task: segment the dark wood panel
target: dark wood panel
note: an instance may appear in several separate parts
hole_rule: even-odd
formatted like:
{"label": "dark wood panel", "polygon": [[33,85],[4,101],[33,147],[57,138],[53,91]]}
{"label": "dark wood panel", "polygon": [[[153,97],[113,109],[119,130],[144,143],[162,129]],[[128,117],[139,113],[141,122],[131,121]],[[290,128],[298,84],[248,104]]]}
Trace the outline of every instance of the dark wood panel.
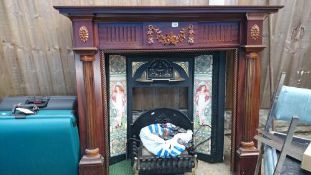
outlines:
{"label": "dark wood panel", "polygon": [[199,23],[199,33],[200,43],[201,45],[209,47],[210,45],[221,44],[239,44],[239,23],[238,21],[236,22],[225,22],[221,23],[217,22],[205,22]]}
{"label": "dark wood panel", "polygon": [[142,40],[142,23],[100,23],[99,26],[99,37],[100,47],[106,49],[129,49],[129,48],[133,49],[137,49],[141,48]]}
{"label": "dark wood panel", "polygon": [[223,23],[215,22],[155,22],[133,23],[99,23],[99,40],[101,49],[152,49],[173,49],[177,48],[179,49],[186,48],[184,49],[195,48],[203,48],[222,47],[239,45],[239,29],[240,21],[228,21]]}

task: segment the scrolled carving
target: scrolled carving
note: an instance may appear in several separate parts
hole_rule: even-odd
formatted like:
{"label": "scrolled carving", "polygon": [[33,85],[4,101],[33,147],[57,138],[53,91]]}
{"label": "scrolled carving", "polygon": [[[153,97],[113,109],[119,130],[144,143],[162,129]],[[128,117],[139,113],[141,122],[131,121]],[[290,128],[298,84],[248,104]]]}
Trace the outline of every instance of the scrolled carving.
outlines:
{"label": "scrolled carving", "polygon": [[79,37],[82,42],[86,42],[87,41],[89,37],[89,33],[87,27],[85,26],[81,26],[79,29]]}
{"label": "scrolled carving", "polygon": [[194,37],[195,33],[193,27],[193,25],[189,25],[188,30],[188,43],[190,44],[194,44]]}
{"label": "scrolled carving", "polygon": [[255,24],[251,27],[250,32],[250,37],[254,40],[258,40],[260,37],[260,29],[258,25],[256,24]]}
{"label": "scrolled carving", "polygon": [[187,42],[190,44],[194,44],[194,37],[195,33],[193,27],[193,25],[190,25],[187,27],[182,28],[178,35],[176,35],[172,33],[166,34],[162,34],[162,32],[159,28],[152,25],[150,25],[148,26],[147,35],[147,41],[150,45],[154,43],[154,35],[156,39],[156,40],[162,44],[165,45],[175,45],[182,42],[188,37],[188,38]]}

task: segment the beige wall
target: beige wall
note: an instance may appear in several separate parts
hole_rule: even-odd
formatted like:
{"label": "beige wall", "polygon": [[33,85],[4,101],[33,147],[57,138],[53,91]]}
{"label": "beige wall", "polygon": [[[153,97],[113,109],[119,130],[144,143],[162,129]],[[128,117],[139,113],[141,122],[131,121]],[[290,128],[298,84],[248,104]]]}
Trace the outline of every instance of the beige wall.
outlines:
{"label": "beige wall", "polygon": [[[71,95],[75,94],[75,73],[73,63],[72,41],[71,25],[70,20],[63,16],[53,9],[53,5],[166,5],[208,5],[208,0],[96,0],[0,0],[0,99],[9,95]],[[270,0],[270,2],[261,0],[225,0],[225,4],[240,4],[263,5],[269,3],[273,5],[286,5],[277,15],[272,15],[271,42],[271,64],[273,72],[272,77],[275,86],[277,78],[283,70],[289,73],[289,85],[311,88],[311,68],[311,10],[308,9],[311,5],[311,0]],[[262,63],[262,107],[268,107],[270,95],[269,48],[263,52]],[[269,46],[268,20],[265,20],[264,43]]]}

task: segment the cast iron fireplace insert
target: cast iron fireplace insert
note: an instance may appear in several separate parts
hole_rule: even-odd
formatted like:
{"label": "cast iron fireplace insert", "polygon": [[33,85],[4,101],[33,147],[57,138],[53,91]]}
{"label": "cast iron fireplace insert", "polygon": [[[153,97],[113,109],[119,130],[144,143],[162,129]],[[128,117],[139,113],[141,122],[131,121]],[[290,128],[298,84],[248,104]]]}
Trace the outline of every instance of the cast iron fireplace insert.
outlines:
{"label": "cast iron fireplace insert", "polygon": [[[195,143],[205,139],[202,137],[211,137],[210,142],[202,145],[201,148],[209,144],[209,149],[202,149],[197,151],[198,159],[210,162],[221,162],[223,159],[223,144],[224,130],[223,125],[224,119],[225,73],[225,51],[209,51],[207,52],[154,53],[142,54],[118,54],[126,61],[126,68],[127,120],[126,141],[134,136],[137,137],[137,131],[134,131],[133,126],[136,120],[144,114],[155,109],[162,108],[167,108],[178,111],[188,118],[191,123],[191,128],[195,132],[200,126],[200,122],[196,117],[196,108],[199,108],[196,101],[200,101],[200,97],[196,97],[199,87],[207,83],[209,88],[210,98],[209,111],[207,112],[210,118],[210,123],[205,123],[210,125],[212,129],[201,133],[201,138],[194,138]],[[126,152],[118,155],[111,156],[110,161],[110,165],[126,158],[126,155],[132,158],[132,144],[128,141]],[[106,54],[107,58],[115,57],[117,54]],[[114,122],[110,119],[110,125]],[[110,63],[105,65],[112,65],[111,60]],[[203,70],[207,67],[209,71]]]}

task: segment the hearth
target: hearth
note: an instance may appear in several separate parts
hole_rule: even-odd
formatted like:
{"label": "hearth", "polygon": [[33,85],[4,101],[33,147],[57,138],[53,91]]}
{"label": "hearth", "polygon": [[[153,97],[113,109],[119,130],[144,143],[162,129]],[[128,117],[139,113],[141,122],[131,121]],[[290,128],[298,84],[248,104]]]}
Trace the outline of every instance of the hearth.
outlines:
{"label": "hearth", "polygon": [[[110,163],[114,163],[125,158],[127,156],[132,157],[132,143],[128,140],[134,136],[138,137],[137,132],[135,136],[133,129],[135,121],[148,112],[161,109],[169,109],[179,111],[191,122],[190,129],[197,133],[194,139],[194,145],[207,139],[212,138],[199,146],[196,151],[199,159],[211,162],[219,162],[223,160],[223,144],[224,100],[225,78],[225,52],[218,51],[214,52],[208,52],[155,53],[141,54],[107,54],[109,66],[108,74],[110,85],[109,91],[110,99],[110,116],[109,120],[110,134]],[[154,119],[150,116],[148,123]],[[179,123],[176,120],[171,123]],[[212,126],[210,128],[204,125]],[[173,119],[178,120],[178,118]]]}

